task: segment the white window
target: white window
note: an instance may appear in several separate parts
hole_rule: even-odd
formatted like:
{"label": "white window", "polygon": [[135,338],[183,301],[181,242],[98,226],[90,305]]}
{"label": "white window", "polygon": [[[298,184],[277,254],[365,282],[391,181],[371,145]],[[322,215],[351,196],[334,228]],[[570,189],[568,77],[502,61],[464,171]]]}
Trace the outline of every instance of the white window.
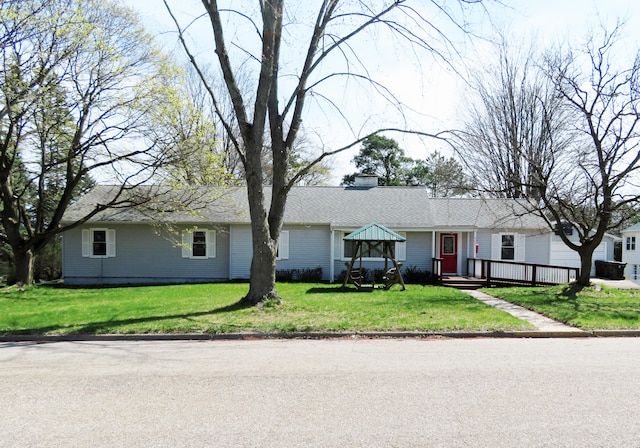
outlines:
{"label": "white window", "polygon": [[636,247],[636,236],[626,237],[626,250],[629,251],[635,251]]}
{"label": "white window", "polygon": [[283,230],[282,232],[281,230],[278,244],[277,255],[276,260],[284,260],[289,259],[289,231]]}
{"label": "white window", "polygon": [[492,235],[492,242],[491,259],[496,260],[512,261],[525,262],[525,243],[526,235],[515,233],[501,233]]}
{"label": "white window", "polygon": [[501,234],[501,253],[500,260],[515,260],[515,234]]}
{"label": "white window", "polygon": [[214,230],[202,229],[193,229],[182,233],[182,258],[202,259],[215,258],[216,256],[216,233]]}
{"label": "white window", "polygon": [[115,229],[97,228],[90,229],[82,229],[82,256],[92,258],[110,258],[116,256],[116,236]]}
{"label": "white window", "polygon": [[[373,243],[363,242],[361,248],[362,255],[363,259],[374,260],[383,260],[383,242],[371,242]],[[343,239],[342,250],[342,258],[346,260],[351,260],[357,247],[357,242]],[[399,241],[395,243],[394,252],[395,259],[399,261],[406,261],[406,241]],[[406,232],[396,232],[400,235],[406,238]],[[349,234],[349,232],[343,232],[342,237]]]}

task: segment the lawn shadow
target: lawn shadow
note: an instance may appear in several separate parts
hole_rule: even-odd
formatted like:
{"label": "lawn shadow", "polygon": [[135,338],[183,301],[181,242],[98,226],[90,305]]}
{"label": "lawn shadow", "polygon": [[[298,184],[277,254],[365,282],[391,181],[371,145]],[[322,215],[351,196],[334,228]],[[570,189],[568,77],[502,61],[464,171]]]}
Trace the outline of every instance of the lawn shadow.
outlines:
{"label": "lawn shadow", "polygon": [[[103,322],[91,322],[76,326],[74,330],[67,334],[95,334],[99,331],[114,326],[135,324],[176,319],[188,319],[201,316],[229,313],[253,307],[242,299],[240,301],[221,307],[210,310],[181,314],[177,314],[158,316],[152,316],[144,317],[102,321]],[[17,331],[6,332],[4,335],[14,334],[15,335],[43,335],[52,332],[69,329],[69,326],[55,325],[51,326],[25,329]]]}
{"label": "lawn shadow", "polygon": [[361,287],[359,290],[354,287],[344,286],[346,287],[338,286],[332,286],[330,287],[315,287],[309,288],[306,292],[306,294],[322,294],[329,293],[333,294],[340,293],[354,293],[365,292],[369,293],[373,291],[378,288],[368,287]]}
{"label": "lawn shadow", "polygon": [[581,292],[584,288],[583,286],[578,284],[579,283],[571,283],[565,286],[564,286],[560,295],[565,297],[568,299],[572,300],[576,300],[577,298],[577,294]]}

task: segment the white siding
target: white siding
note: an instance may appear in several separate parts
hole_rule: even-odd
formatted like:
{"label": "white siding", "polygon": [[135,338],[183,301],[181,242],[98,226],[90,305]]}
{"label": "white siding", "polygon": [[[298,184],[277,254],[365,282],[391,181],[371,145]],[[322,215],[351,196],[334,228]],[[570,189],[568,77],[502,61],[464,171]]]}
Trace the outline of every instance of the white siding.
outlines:
{"label": "white siding", "polygon": [[[622,262],[626,263],[625,272],[625,278],[629,279],[635,282],[640,282],[640,232],[623,232],[622,249]],[[626,243],[627,237],[635,237],[635,250],[627,250]]]}
{"label": "white siding", "polygon": [[230,232],[230,279],[249,279],[252,254],[252,242],[251,229],[249,225],[236,225],[231,227]]}
{"label": "white siding", "polygon": [[[543,233],[532,231],[525,232],[504,230],[500,232],[486,229],[477,232],[476,237],[476,241],[478,245],[478,251],[477,258],[492,259],[492,258],[499,259],[500,255],[500,249],[499,244],[500,242],[499,233],[512,233],[517,234],[516,239],[516,261],[523,261],[528,263],[545,264],[549,264],[549,241],[551,233]],[[524,251],[521,247],[524,246]]]}
{"label": "white siding", "polygon": [[[330,231],[328,226],[301,226],[284,226],[281,238],[280,250],[284,251],[276,262],[276,269],[311,269],[322,268],[323,280],[329,280],[330,258]],[[250,268],[252,255],[251,230],[248,225],[239,225],[231,227],[231,245],[230,252],[231,256],[230,279],[248,279],[250,275]],[[285,245],[288,238],[288,249]]]}
{"label": "white siding", "polygon": [[288,258],[277,261],[276,268],[281,270],[292,269],[311,269],[322,268],[323,280],[329,280],[329,276],[331,251],[331,238],[330,231],[328,226],[300,226],[286,226],[283,230],[288,232],[289,247],[288,248]]}

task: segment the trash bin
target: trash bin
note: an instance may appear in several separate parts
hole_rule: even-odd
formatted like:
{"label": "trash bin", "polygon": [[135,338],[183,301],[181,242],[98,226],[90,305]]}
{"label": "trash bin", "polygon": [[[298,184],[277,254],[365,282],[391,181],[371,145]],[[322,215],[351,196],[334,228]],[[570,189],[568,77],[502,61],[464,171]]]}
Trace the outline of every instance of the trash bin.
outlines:
{"label": "trash bin", "polygon": [[596,260],[594,261],[595,267],[595,273],[596,277],[600,277],[602,278],[606,277],[605,270],[605,261],[601,260]]}
{"label": "trash bin", "polygon": [[616,280],[624,280],[624,272],[626,265],[626,263],[611,261],[595,260],[596,276],[599,277]]}

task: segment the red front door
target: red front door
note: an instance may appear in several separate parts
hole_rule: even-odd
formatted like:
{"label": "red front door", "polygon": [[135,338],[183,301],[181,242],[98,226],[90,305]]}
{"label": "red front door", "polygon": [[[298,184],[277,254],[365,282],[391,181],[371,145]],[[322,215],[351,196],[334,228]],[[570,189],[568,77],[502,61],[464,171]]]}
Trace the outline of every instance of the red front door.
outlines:
{"label": "red front door", "polygon": [[441,234],[440,239],[440,257],[442,260],[442,272],[448,274],[457,273],[457,234]]}

